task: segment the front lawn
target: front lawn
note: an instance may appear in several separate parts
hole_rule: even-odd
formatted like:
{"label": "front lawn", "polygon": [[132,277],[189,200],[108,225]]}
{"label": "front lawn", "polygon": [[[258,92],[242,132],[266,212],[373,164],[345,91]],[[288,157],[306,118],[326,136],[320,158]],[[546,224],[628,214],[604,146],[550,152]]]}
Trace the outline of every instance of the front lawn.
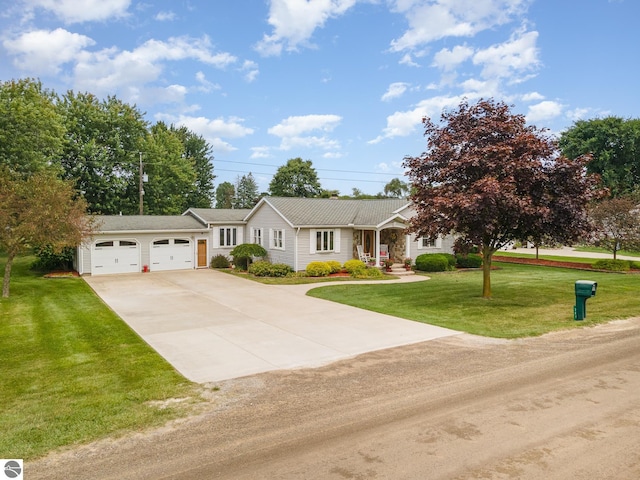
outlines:
{"label": "front lawn", "polygon": [[[15,261],[11,282],[11,297],[0,301],[0,361],[2,368],[0,379],[0,452],[4,458],[32,459],[58,447],[90,441],[116,433],[140,429],[161,424],[184,413],[186,401],[160,409],[161,401],[171,398],[197,398],[196,387],[178,373],[142,340],[99,299],[81,278],[46,279],[27,268],[34,258],[20,258]],[[4,271],[5,257],[0,257],[0,268]]]}
{"label": "front lawn", "polygon": [[[499,269],[492,272],[492,300],[482,299],[482,271],[464,271],[430,274],[431,280],[417,283],[373,285],[339,285],[313,289],[308,294],[315,297],[322,298],[382,313],[484,336],[504,338],[513,338],[539,335],[556,330],[585,326],[640,315],[640,275],[606,273],[501,263]],[[598,282],[597,295],[587,301],[587,318],[583,321],[573,321],[573,306],[575,302],[574,285],[576,280],[592,280]]]}

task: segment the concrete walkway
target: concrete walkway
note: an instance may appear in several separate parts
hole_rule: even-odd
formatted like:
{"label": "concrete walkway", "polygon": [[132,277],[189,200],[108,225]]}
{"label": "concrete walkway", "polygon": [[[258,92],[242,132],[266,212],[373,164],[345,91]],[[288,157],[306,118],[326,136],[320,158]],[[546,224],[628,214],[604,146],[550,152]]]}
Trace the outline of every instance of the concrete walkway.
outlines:
{"label": "concrete walkway", "polygon": [[[87,282],[106,303],[147,342],[187,378],[196,382],[214,382],[272,370],[318,366],[371,351],[420,342],[461,333],[452,330],[393,317],[306,296],[307,290],[324,284],[288,286],[265,285],[207,269],[156,273],[84,277]],[[419,281],[425,277],[413,276],[395,282]]]}

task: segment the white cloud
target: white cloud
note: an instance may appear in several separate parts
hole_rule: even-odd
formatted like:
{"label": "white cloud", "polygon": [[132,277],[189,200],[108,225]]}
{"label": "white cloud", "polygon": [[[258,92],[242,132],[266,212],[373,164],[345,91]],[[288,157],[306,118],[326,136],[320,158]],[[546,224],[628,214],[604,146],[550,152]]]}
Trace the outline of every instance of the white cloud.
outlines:
{"label": "white cloud", "polygon": [[405,65],[412,67],[418,67],[421,65],[416,62],[413,59],[412,55],[408,53],[407,53],[403,55],[403,56],[399,61],[400,64]]}
{"label": "white cloud", "polygon": [[530,92],[525,94],[521,97],[522,101],[526,102],[537,101],[543,100],[545,97],[541,94],[537,92]]}
{"label": "white cloud", "polygon": [[279,124],[269,128],[268,133],[282,138],[299,136],[299,135],[316,130],[320,130],[326,132],[332,131],[340,122],[343,119],[337,115],[312,115],[302,116],[292,116],[285,119]]}
{"label": "white cloud", "polygon": [[433,41],[448,37],[470,37],[481,31],[507,23],[523,12],[530,0],[392,0],[392,11],[405,15],[410,28],[399,38],[391,41],[391,50],[397,52],[410,50]]}
{"label": "white cloud", "polygon": [[75,70],[75,83],[77,89],[91,91],[97,95],[117,91],[123,92],[126,97],[130,92],[158,79],[163,71],[165,62],[193,59],[218,68],[223,68],[237,61],[236,57],[224,52],[214,54],[208,36],[197,39],[186,37],[173,37],[166,41],[150,40],[131,51],[121,51],[114,48],[104,49],[95,53],[86,51],[79,53]]}
{"label": "white cloud", "polygon": [[533,31],[524,33],[519,32],[508,41],[477,52],[473,57],[473,63],[482,66],[482,76],[485,78],[506,78],[516,76],[523,73],[533,71],[539,66],[538,51],[536,44],[538,36],[538,32]]}
{"label": "white cloud", "polygon": [[207,80],[206,76],[202,71],[198,71],[195,76],[197,81],[200,85],[197,90],[207,93],[213,90],[220,90],[221,88],[220,84],[215,84]]}
{"label": "white cloud", "polygon": [[121,18],[127,15],[127,11],[131,3],[131,0],[83,0],[81,6],[77,0],[29,0],[26,6],[26,10],[31,10],[39,8],[46,10],[50,12],[67,24],[78,23],[93,21],[103,21],[115,18]]}
{"label": "white cloud", "polygon": [[474,51],[471,47],[457,45],[451,50],[445,48],[441,50],[434,55],[434,60],[433,65],[445,71],[450,71],[454,69],[473,55]]}
{"label": "white cloud", "polygon": [[282,150],[289,150],[293,148],[320,148],[326,150],[339,150],[340,143],[324,135],[320,136],[310,135],[305,135],[315,131],[320,131],[326,133],[331,132],[341,121],[343,118],[337,115],[312,115],[303,116],[292,116],[285,119],[280,123],[268,129],[268,133],[281,138],[281,143],[279,148]]}
{"label": "white cloud", "polygon": [[273,27],[273,33],[269,35],[265,34],[262,40],[257,43],[255,48],[261,55],[268,56],[279,55],[283,49],[294,52],[300,46],[308,46],[315,29],[323,27],[328,19],[337,17],[342,15],[355,4],[357,0],[317,0],[313,1],[301,0],[271,0],[268,23]]}
{"label": "white cloud", "polygon": [[223,139],[241,138],[253,134],[254,130],[243,125],[244,119],[236,117],[210,119],[202,116],[197,117],[184,115],[176,116],[161,114],[157,118],[176,125],[184,125],[190,130],[198,134],[203,136],[212,147],[214,152],[228,152],[238,150]]}
{"label": "white cloud", "polygon": [[554,101],[544,101],[530,106],[526,115],[526,119],[528,123],[536,122],[542,120],[548,120],[560,116],[563,110],[563,105]]}
{"label": "white cloud", "polygon": [[257,77],[259,73],[259,69],[257,63],[249,60],[245,60],[240,70],[245,72],[245,80],[250,83],[254,81]]}
{"label": "white cloud", "polygon": [[590,114],[592,110],[591,108],[576,108],[566,112],[566,115],[570,120],[575,121],[581,120],[587,118]]}
{"label": "white cloud", "polygon": [[266,146],[262,146],[260,147],[252,147],[251,149],[253,153],[251,154],[250,158],[254,159],[265,158],[269,158],[273,156],[270,152],[271,148]]}
{"label": "white cloud", "polygon": [[409,135],[415,132],[416,128],[421,124],[424,117],[435,119],[439,117],[443,110],[457,107],[464,98],[470,99],[477,98],[475,95],[465,94],[467,95],[449,96],[437,96],[422,101],[410,110],[397,112],[387,117],[387,125],[383,130],[382,134],[368,142],[370,144],[375,144],[379,143],[385,139]]}
{"label": "white cloud", "polygon": [[4,40],[3,45],[8,53],[15,56],[14,65],[22,70],[39,74],[57,74],[60,70],[61,66],[74,60],[83,49],[95,44],[94,40],[88,37],[59,28],[53,31],[41,30],[36,30],[24,33],[13,39]]}
{"label": "white cloud", "polygon": [[172,21],[176,19],[176,15],[174,12],[170,11],[160,11],[162,12],[157,13],[154,18],[158,21]]}
{"label": "white cloud", "polygon": [[402,82],[397,82],[390,84],[387,91],[381,98],[382,101],[389,101],[395,98],[402,96],[406,91],[410,85],[410,84]]}

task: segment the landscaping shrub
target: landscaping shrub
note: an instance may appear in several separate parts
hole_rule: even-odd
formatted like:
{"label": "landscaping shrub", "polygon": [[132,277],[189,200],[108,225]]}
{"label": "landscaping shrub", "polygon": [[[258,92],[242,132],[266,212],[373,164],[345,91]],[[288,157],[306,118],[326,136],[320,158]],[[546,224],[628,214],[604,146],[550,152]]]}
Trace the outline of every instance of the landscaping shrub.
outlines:
{"label": "landscaping shrub", "polygon": [[630,264],[630,268],[633,269],[640,269],[640,261],[631,261]]}
{"label": "landscaping shrub", "polygon": [[72,268],[74,251],[73,248],[65,248],[59,252],[55,252],[52,246],[43,246],[34,248],[34,252],[38,259],[30,267],[34,270],[44,272],[48,272],[56,270],[71,270]]}
{"label": "landscaping shrub", "polygon": [[267,256],[266,250],[261,245],[250,243],[245,243],[236,246],[230,253],[233,258],[234,264],[237,269],[246,270],[254,258],[263,258]]}
{"label": "landscaping shrub", "polygon": [[457,263],[457,259],[455,255],[448,253],[443,253],[440,255],[442,255],[447,259],[448,263],[448,269],[453,270],[455,267]]}
{"label": "landscaping shrub", "polygon": [[210,264],[210,268],[229,268],[230,266],[230,262],[229,258],[222,254],[219,254],[212,257]]}
{"label": "landscaping shrub", "polygon": [[458,267],[463,268],[478,268],[482,266],[483,261],[480,255],[469,253],[471,254],[465,255],[460,254],[456,255],[456,262]]}
{"label": "landscaping shrub", "polygon": [[280,263],[273,264],[268,261],[262,260],[254,262],[249,266],[248,272],[256,276],[261,277],[285,277],[293,271],[289,265]]}
{"label": "landscaping shrub", "polygon": [[592,267],[596,269],[612,271],[626,271],[630,270],[630,262],[625,260],[602,259],[604,260],[599,260],[593,263]]}
{"label": "landscaping shrub", "polygon": [[380,269],[373,267],[367,267],[362,270],[358,270],[351,274],[352,277],[357,278],[370,278],[375,279],[384,277],[384,275]]}
{"label": "landscaping shrub", "polygon": [[416,269],[421,271],[432,272],[437,272],[444,271],[448,270],[449,264],[448,258],[441,254],[421,254],[416,259]]}
{"label": "landscaping shrub", "polygon": [[360,260],[356,259],[345,261],[344,268],[348,273],[352,275],[356,275],[367,268],[366,264]]}
{"label": "landscaping shrub", "polygon": [[306,272],[308,276],[313,277],[321,277],[328,276],[331,272],[331,267],[325,262],[315,261],[308,264],[306,268]]}
{"label": "landscaping shrub", "polygon": [[338,273],[342,270],[342,266],[340,262],[333,260],[331,260],[326,262],[328,266],[329,266],[331,270],[330,273]]}

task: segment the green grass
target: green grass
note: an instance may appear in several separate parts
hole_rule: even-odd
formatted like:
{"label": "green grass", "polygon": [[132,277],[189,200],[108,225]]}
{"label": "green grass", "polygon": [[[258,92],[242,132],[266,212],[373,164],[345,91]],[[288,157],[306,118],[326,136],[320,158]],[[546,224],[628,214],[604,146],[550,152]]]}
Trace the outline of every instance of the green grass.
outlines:
{"label": "green grass", "polygon": [[[538,258],[542,260],[549,260],[561,262],[582,263],[591,264],[598,260],[597,258],[578,257],[560,256],[552,255],[548,255],[540,253]],[[508,257],[521,258],[535,258],[535,253],[530,254],[526,253],[509,252],[501,251],[497,251],[493,257],[493,261],[499,261],[500,256]]]}
{"label": "green grass", "polygon": [[[481,271],[465,271],[436,274],[430,274],[431,280],[413,283],[376,285],[347,285],[316,288],[310,291],[309,295],[374,311],[479,335],[502,338],[513,338],[539,335],[552,331],[585,326],[640,315],[640,276],[610,273],[586,272],[568,269],[508,264],[501,264],[501,268],[492,272],[492,299],[488,300],[481,297],[482,275]],[[573,321],[573,306],[575,302],[574,283],[580,279],[598,281],[597,295],[587,301],[587,319],[579,322]]]}
{"label": "green grass", "polygon": [[[574,251],[584,252],[603,253],[608,254],[612,259],[614,254],[609,250],[600,247],[586,246],[574,247]],[[634,251],[622,250],[617,251],[617,255],[640,257],[640,252]]]}
{"label": "green grass", "polygon": [[[0,451],[4,458],[34,459],[56,448],[89,441],[111,435],[158,425],[185,413],[186,402],[160,409],[151,402],[172,398],[197,398],[196,387],[185,379],[144,342],[99,299],[81,278],[46,279],[27,268],[33,258],[20,258],[15,261],[11,282],[11,297],[0,301],[0,361],[2,368],[0,379]],[[6,259],[1,257],[0,266],[3,272]]]}

